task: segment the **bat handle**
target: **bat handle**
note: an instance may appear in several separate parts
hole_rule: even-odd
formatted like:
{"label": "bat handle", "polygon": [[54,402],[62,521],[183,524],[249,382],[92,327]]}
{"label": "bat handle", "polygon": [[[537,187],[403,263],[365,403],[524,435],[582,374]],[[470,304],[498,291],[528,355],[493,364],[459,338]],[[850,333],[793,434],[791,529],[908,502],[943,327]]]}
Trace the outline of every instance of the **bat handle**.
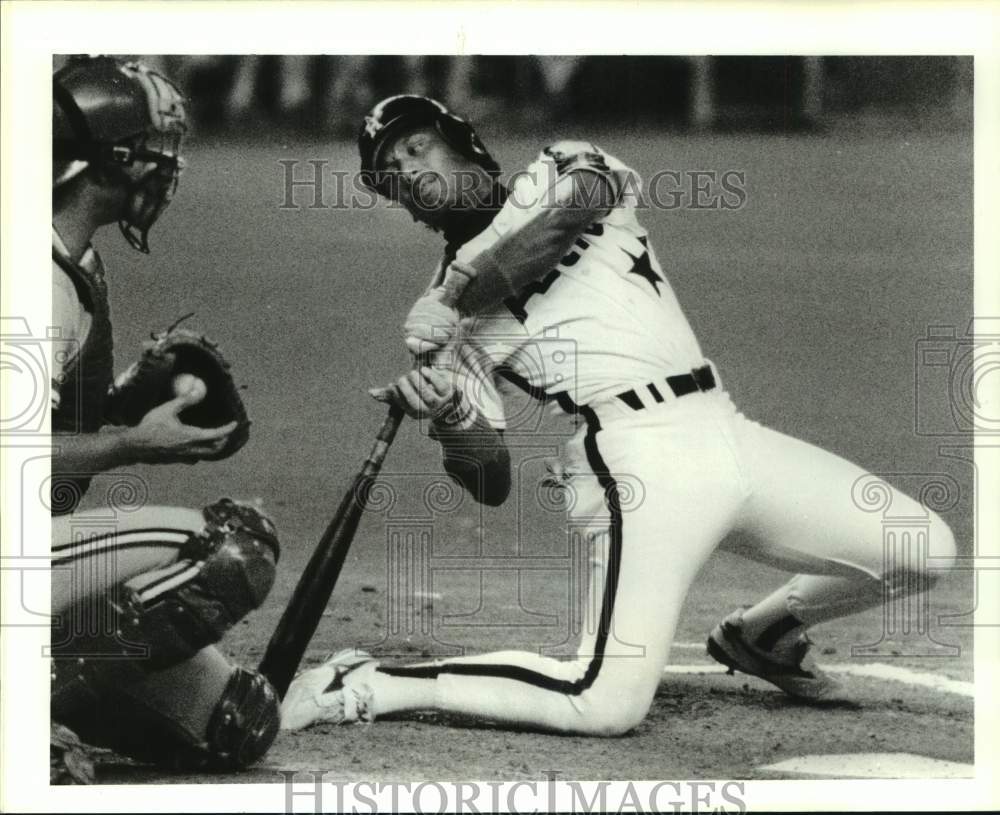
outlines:
{"label": "bat handle", "polygon": [[[371,451],[363,467],[363,472],[367,475],[374,475],[378,473],[402,421],[406,415],[399,405],[391,404],[388,414],[377,435]],[[446,271],[445,277],[438,289],[440,293],[440,302],[451,308],[455,308],[464,291],[477,274],[476,270],[467,264],[456,262],[452,262]],[[414,367],[432,362],[432,358],[422,357],[414,360]]]}
{"label": "bat handle", "polygon": [[373,477],[378,474],[405,415],[404,410],[399,406],[394,404],[390,406],[388,414],[385,419],[375,438],[372,448],[363,466],[362,471],[366,476]]}

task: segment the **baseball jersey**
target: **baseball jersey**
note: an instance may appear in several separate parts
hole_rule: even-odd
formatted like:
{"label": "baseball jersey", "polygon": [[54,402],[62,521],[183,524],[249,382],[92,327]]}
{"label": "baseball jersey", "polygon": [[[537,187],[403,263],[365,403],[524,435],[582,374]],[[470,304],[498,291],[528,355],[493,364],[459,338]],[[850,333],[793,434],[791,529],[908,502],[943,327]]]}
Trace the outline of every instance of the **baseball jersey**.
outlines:
{"label": "baseball jersey", "polygon": [[553,398],[564,407],[592,403],[668,375],[685,373],[705,363],[701,349],[636,215],[640,179],[633,170],[589,142],[559,142],[543,150],[535,161],[513,181],[507,202],[486,229],[457,249],[456,259],[469,262],[505,235],[513,234],[546,206],[551,206],[562,184],[573,184],[569,176],[575,172],[594,172],[609,180],[616,200],[606,215],[590,225],[552,270],[491,313],[464,321],[460,347],[467,380],[475,382],[474,402],[491,418],[502,413],[493,404],[499,400],[495,388],[481,381],[485,373],[501,372],[534,395]]}
{"label": "baseball jersey", "polygon": [[[84,306],[80,299],[75,282],[61,265],[52,261],[52,325],[58,329],[58,337],[54,339],[52,350],[51,379],[51,408],[57,411],[61,402],[61,389],[67,374],[78,361],[80,352],[89,334],[93,320],[92,315]],[[93,274],[99,261],[94,249],[89,246],[78,265]],[[53,253],[71,263],[69,253],[59,234],[53,229],[52,236]]]}
{"label": "baseball jersey", "polygon": [[[79,262],[74,262],[58,235],[53,230],[53,324],[59,331],[59,338],[54,338],[51,392],[53,433],[95,433],[104,425],[105,402],[113,374],[113,341],[103,264],[93,247],[88,247]],[[89,474],[54,476],[51,482],[51,510],[54,515],[72,512],[91,483]]]}

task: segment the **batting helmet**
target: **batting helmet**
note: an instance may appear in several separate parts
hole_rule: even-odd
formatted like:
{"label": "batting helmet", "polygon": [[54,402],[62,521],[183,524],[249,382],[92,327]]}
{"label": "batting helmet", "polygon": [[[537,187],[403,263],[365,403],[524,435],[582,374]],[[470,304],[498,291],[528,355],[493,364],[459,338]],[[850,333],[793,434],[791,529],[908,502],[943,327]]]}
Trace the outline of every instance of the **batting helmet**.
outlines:
{"label": "batting helmet", "polygon": [[366,115],[358,136],[358,145],[361,161],[361,181],[366,187],[389,198],[390,177],[379,170],[380,153],[389,139],[405,130],[421,126],[433,126],[449,145],[492,175],[499,174],[500,167],[487,150],[471,125],[434,99],[416,95],[395,95],[382,100]]}
{"label": "batting helmet", "polygon": [[[163,75],[138,63],[125,63],[110,57],[84,57],[73,59],[53,75],[53,187],[58,188],[93,165],[129,186],[129,196],[118,223],[128,242],[136,249],[148,253],[147,232],[172,199],[183,166],[179,153],[182,139],[187,130],[187,119],[183,97],[175,85]],[[137,179],[124,171],[136,164],[153,164],[153,168]]]}

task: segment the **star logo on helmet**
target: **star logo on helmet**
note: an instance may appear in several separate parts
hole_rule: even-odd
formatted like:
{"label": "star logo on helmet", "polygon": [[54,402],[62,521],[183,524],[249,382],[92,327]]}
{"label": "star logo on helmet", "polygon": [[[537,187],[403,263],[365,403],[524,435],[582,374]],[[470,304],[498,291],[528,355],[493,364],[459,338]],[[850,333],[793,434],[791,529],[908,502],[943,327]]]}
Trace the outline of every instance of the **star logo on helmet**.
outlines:
{"label": "star logo on helmet", "polygon": [[382,124],[374,116],[365,116],[365,131],[370,137],[374,138],[379,130],[382,128]]}

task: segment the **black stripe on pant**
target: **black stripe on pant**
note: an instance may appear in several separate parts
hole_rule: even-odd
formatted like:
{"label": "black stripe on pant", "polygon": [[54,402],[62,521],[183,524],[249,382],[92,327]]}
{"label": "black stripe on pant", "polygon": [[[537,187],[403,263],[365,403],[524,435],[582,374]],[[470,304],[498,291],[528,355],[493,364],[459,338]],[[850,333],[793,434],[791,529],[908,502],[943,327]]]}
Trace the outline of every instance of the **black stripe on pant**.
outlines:
{"label": "black stripe on pant", "polygon": [[484,663],[445,663],[441,665],[416,667],[378,667],[378,671],[388,675],[413,678],[435,678],[442,674],[503,678],[522,682],[563,694],[578,695],[591,687],[599,675],[608,638],[610,634],[620,570],[623,525],[618,487],[599,451],[596,437],[601,428],[597,414],[587,406],[579,406],[578,411],[584,416],[588,428],[584,443],[587,459],[604,492],[606,505],[610,515],[609,531],[610,535],[609,560],[603,595],[598,633],[595,643],[594,656],[583,676],[575,681],[561,680],[523,667],[511,665],[492,665]]}

